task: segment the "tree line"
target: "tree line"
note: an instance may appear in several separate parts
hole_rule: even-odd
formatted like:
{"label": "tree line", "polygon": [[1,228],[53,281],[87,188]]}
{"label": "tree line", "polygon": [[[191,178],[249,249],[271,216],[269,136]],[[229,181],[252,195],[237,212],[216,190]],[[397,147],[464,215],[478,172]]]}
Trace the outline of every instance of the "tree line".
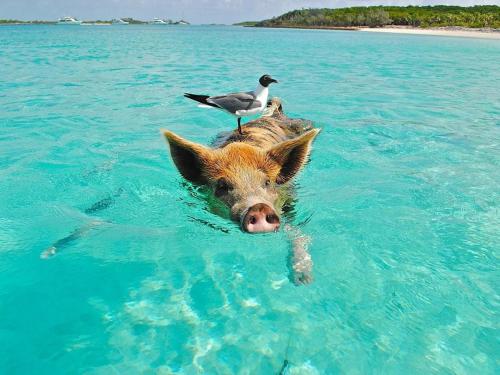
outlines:
{"label": "tree line", "polygon": [[312,27],[316,26],[325,27],[355,27],[359,26],[376,27],[391,25],[397,25],[419,27],[435,27],[456,26],[474,28],[500,28],[500,6],[491,5],[466,7],[437,5],[439,6],[408,6],[404,7],[392,6],[380,6],[358,7],[331,9],[327,8],[317,9],[307,9],[295,10],[274,18],[256,23],[256,26],[267,27]]}

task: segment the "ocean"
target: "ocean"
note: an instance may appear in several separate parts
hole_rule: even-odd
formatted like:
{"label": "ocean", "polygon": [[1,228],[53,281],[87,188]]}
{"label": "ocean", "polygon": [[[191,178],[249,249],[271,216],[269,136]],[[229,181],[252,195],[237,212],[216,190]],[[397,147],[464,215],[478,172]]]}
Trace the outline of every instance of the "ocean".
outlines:
{"label": "ocean", "polygon": [[[289,374],[498,374],[500,217],[500,41],[494,40],[338,31],[246,28],[226,26],[128,26],[0,26],[0,352],[0,374],[278,374],[286,358]],[[201,109],[182,95],[187,92],[214,94],[253,89],[261,75],[268,73],[281,82],[271,87],[271,95],[281,97],[286,115],[310,120],[322,130],[314,144],[310,162],[296,180],[295,218],[289,219],[311,238],[310,251],[314,264],[314,283],[299,287],[290,282],[287,261],[290,244],[284,232],[253,236],[240,231],[237,225],[210,212],[202,196],[183,181],[172,162],[159,128],[167,128],[190,140],[208,145],[219,132],[234,129],[235,119],[221,112]],[[59,248],[53,257],[41,257],[53,243]]]}

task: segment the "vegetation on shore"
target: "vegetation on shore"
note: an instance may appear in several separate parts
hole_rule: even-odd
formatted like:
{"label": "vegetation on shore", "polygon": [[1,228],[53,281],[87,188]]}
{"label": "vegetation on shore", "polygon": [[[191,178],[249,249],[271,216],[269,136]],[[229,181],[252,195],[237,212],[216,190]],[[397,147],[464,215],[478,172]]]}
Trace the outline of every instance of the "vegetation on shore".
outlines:
{"label": "vegetation on shore", "polygon": [[252,26],[263,27],[356,27],[360,26],[373,27],[381,27],[389,25],[396,25],[418,27],[441,27],[454,26],[472,28],[500,28],[500,6],[491,5],[467,7],[439,5],[435,6],[380,6],[358,7],[331,9],[327,8],[317,9],[307,9],[295,10],[274,18],[256,23]]}
{"label": "vegetation on shore", "polygon": [[0,25],[3,24],[53,24],[56,22],[52,21],[47,21],[37,20],[27,21],[8,19],[0,19]]}
{"label": "vegetation on shore", "polygon": [[260,22],[258,21],[243,21],[245,22],[241,22],[233,24],[235,26],[240,26],[251,27],[255,26]]}

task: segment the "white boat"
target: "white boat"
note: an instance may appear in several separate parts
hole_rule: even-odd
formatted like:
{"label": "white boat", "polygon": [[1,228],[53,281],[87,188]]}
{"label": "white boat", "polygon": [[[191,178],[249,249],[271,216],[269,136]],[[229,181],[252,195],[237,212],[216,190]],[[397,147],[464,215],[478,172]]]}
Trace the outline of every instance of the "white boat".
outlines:
{"label": "white boat", "polygon": [[75,19],[77,18],[67,16],[66,17],[60,18],[57,23],[57,24],[68,25],[81,25],[82,21]]}
{"label": "white boat", "polygon": [[149,23],[155,25],[167,25],[168,23],[163,20],[158,18],[154,18],[152,22],[151,20]]}
{"label": "white boat", "polygon": [[112,22],[112,24],[119,25],[127,25],[130,23],[126,21],[125,21],[122,19],[113,19]]}

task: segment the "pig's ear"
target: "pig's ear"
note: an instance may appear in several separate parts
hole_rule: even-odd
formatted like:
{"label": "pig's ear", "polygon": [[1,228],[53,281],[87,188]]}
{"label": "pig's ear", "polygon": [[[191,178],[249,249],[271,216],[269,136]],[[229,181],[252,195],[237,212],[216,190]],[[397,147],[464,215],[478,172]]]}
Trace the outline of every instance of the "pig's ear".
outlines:
{"label": "pig's ear", "polygon": [[172,132],[167,130],[161,130],[166,139],[170,147],[170,152],[173,160],[178,170],[185,179],[196,184],[204,184],[207,182],[205,174],[206,170],[206,166],[210,155],[210,149],[204,146],[186,140]]}
{"label": "pig's ear", "polygon": [[301,136],[294,139],[282,142],[276,145],[269,150],[268,151],[268,156],[275,161],[281,166],[280,171],[277,177],[276,181],[279,185],[287,182],[297,174],[306,162],[311,148],[311,143],[320,131],[320,129],[314,129],[307,132]]}

